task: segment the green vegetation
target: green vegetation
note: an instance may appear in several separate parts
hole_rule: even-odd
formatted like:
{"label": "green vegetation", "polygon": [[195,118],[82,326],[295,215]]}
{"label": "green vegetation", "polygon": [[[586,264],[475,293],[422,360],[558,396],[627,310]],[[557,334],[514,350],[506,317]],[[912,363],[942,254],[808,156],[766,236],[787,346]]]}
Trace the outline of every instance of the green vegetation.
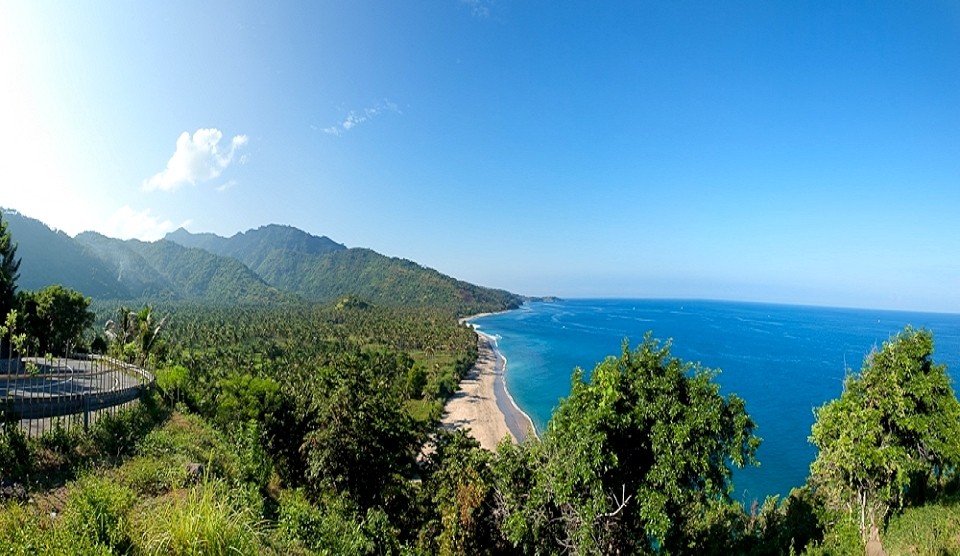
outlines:
{"label": "green vegetation", "polygon": [[193,234],[182,228],[168,234],[165,239],[184,246],[202,249],[218,255],[237,259],[260,274],[259,267],[264,260],[271,258],[277,250],[289,255],[295,254],[322,255],[347,248],[343,245],[335,242],[324,236],[317,237],[290,226],[268,225],[252,230],[239,233],[227,238],[208,233]]}
{"label": "green vegetation", "polygon": [[919,556],[939,556],[947,554],[960,554],[960,498],[954,495],[925,505],[906,509],[902,514],[894,516],[889,522],[884,535],[884,548],[890,554],[911,554]]}
{"label": "green vegetation", "polygon": [[128,308],[121,306],[116,313],[117,320],[108,320],[104,326],[106,350],[112,357],[142,366],[146,366],[150,361],[150,355],[160,339],[160,335],[166,324],[166,318],[155,319],[153,307],[146,304],[141,310],[135,313]]}
{"label": "green vegetation", "polygon": [[224,238],[208,234],[191,234],[181,229],[166,238],[185,246],[203,248],[219,255],[234,258],[245,264],[268,283],[282,290],[292,292],[311,300],[329,302],[352,295],[380,305],[443,308],[463,315],[515,307],[522,301],[519,297],[504,291],[484,288],[456,280],[407,260],[383,256],[369,249],[347,248],[324,237],[316,237],[291,227],[273,225]]}
{"label": "green vegetation", "polygon": [[291,227],[271,225],[226,238],[208,234],[191,234],[181,229],[169,235],[168,239],[152,242],[113,239],[94,232],[84,232],[73,238],[52,230],[40,222],[11,211],[5,213],[25,261],[21,270],[23,286],[38,289],[57,283],[98,300],[112,300],[118,305],[166,304],[182,302],[210,305],[291,305],[309,302],[332,303],[345,297],[354,297],[379,306],[416,307],[464,315],[518,307],[524,298],[511,293],[466,283],[406,260],[384,256],[367,249],[349,249],[325,237],[317,237]]}
{"label": "green vegetation", "polygon": [[727,539],[711,531],[713,517],[729,514],[731,481],[728,461],[740,466],[754,462],[753,456],[760,440],[752,434],[754,424],[747,415],[743,401],[735,396],[722,397],[710,371],[696,368],[670,356],[669,349],[648,338],[632,352],[625,344],[620,358],[610,358],[595,367],[588,384],[579,368],[574,374],[571,395],[558,406],[541,443],[521,447],[532,451],[521,474],[530,477],[531,488],[508,507],[505,523],[510,541],[528,553],[558,552],[567,548],[576,553],[605,553],[614,550],[636,553],[658,549],[671,553],[687,550],[703,551]]}
{"label": "green vegetation", "polygon": [[95,315],[88,310],[91,300],[80,293],[57,284],[51,285],[36,291],[18,291],[19,269],[22,261],[16,257],[18,246],[14,241],[0,210],[0,358],[8,358],[15,352],[25,352],[39,354],[65,354],[82,342],[82,335],[94,323]]}
{"label": "green vegetation", "polygon": [[95,314],[89,310],[91,300],[76,292],[58,284],[47,287],[35,292],[21,291],[17,297],[17,308],[24,332],[33,344],[28,351],[32,353],[64,355],[70,352],[72,348],[82,342],[84,332],[94,323]]}
{"label": "green vegetation", "polygon": [[16,212],[0,208],[9,230],[18,245],[18,253],[23,259],[19,269],[20,276],[19,285],[21,289],[36,290],[54,284],[61,284],[91,297],[117,298],[138,296],[118,281],[118,275],[106,266],[83,246],[63,232],[52,230],[41,222],[24,216]]}
{"label": "green vegetation", "polygon": [[252,271],[235,259],[218,256],[200,249],[189,249],[168,241],[146,242],[134,240],[123,241],[106,237],[92,232],[84,232],[74,239],[103,260],[105,264],[114,269],[121,282],[126,282],[133,296],[160,299],[186,299],[217,304],[267,304],[293,301],[295,297],[271,287]]}
{"label": "green vegetation", "polygon": [[854,519],[864,541],[869,539],[872,529],[882,527],[890,516],[908,504],[920,504],[934,498],[955,480],[960,462],[960,405],[951,386],[945,366],[932,363],[933,339],[931,333],[908,328],[868,356],[859,374],[847,376],[841,397],[817,409],[811,440],[819,449],[819,455],[811,467],[810,482],[828,510],[842,514],[847,520]]}
{"label": "green vegetation", "polygon": [[22,261],[16,257],[17,245],[12,239],[12,235],[8,229],[8,225],[3,219],[3,214],[0,210],[0,318],[5,318],[6,314],[14,307],[16,292],[16,283],[19,277],[19,268]]}
{"label": "green vegetation", "polygon": [[[178,307],[170,309],[161,348],[151,358],[158,366],[158,390],[137,407],[97,422],[89,433],[58,433],[28,440],[12,426],[0,437],[0,467],[5,478],[30,481],[32,502],[8,501],[0,514],[0,541],[28,553],[52,554],[67,542],[81,553],[154,553],[431,554],[558,553],[743,554],[861,554],[866,541],[858,526],[860,510],[844,501],[863,499],[847,476],[822,473],[834,450],[825,440],[808,486],[748,510],[730,500],[732,465],[751,465],[759,441],[742,399],[721,394],[711,371],[673,358],[667,346],[650,338],[600,363],[589,376],[576,370],[571,395],[561,403],[542,438],[485,452],[463,432],[449,433],[436,430],[442,400],[476,356],[474,333],[444,311],[383,307],[345,300],[329,306],[285,308]],[[943,442],[916,437],[932,465],[916,463],[905,487],[876,522],[887,549],[929,554],[951,552],[956,544],[956,476],[945,447],[956,447],[954,432],[925,420],[957,403],[939,367],[930,361],[930,333],[907,330],[868,358],[863,371],[849,379],[842,398],[820,409],[814,437],[855,422],[865,406],[897,407],[893,417],[870,421],[891,425],[904,418]],[[869,460],[841,460],[878,486],[887,476],[869,470]],[[872,392],[878,379],[889,388],[877,401],[847,399]],[[880,469],[908,465],[891,458]],[[911,401],[897,400],[890,392],[904,392]]]}
{"label": "green vegetation", "polygon": [[[465,433],[437,430],[443,404],[478,356],[475,332],[455,319],[464,308],[505,304],[511,299],[489,290],[451,304],[448,294],[430,298],[449,284],[442,276],[436,283],[400,280],[381,291],[421,298],[381,304],[361,291],[321,305],[158,302],[136,311],[100,301],[102,333],[91,332],[90,299],[62,286],[18,293],[0,332],[16,348],[59,350],[59,345],[86,344],[156,370],[156,387],[131,408],[100,417],[87,432],[58,429],[38,438],[27,438],[16,423],[6,423],[0,432],[0,478],[9,486],[0,502],[0,551],[16,554],[94,554],[863,554],[866,545],[882,542],[890,553],[947,554],[959,551],[960,407],[943,366],[934,364],[932,334],[908,328],[868,356],[860,373],[849,375],[839,398],[819,408],[810,439],[820,450],[805,487],[746,509],[730,499],[732,466],[752,465],[759,442],[743,399],[721,394],[712,371],[680,360],[652,336],[599,363],[590,375],[575,369],[570,396],[561,402],[542,437],[485,451]],[[332,247],[316,257],[344,256],[355,263],[350,272],[373,272],[375,279],[356,283],[390,284],[395,262],[369,252]],[[170,265],[219,257],[170,244],[125,246],[144,262],[154,256]],[[218,292],[228,283],[202,271],[203,262],[167,273]],[[301,249],[325,250],[324,244],[283,228],[270,233],[301,242]],[[9,234],[0,232],[0,243],[13,258]],[[16,292],[16,267],[11,265],[9,289]]]}

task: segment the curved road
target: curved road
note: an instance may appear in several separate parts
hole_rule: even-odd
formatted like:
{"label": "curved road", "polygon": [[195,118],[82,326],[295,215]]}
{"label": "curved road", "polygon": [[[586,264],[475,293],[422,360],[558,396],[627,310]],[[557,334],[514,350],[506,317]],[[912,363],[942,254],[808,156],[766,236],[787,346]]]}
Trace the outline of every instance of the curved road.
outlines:
{"label": "curved road", "polygon": [[97,360],[84,360],[72,359],[55,361],[56,367],[48,367],[42,358],[25,358],[23,362],[31,362],[40,366],[40,372],[34,375],[21,373],[6,374],[7,369],[0,366],[0,398],[50,398],[59,396],[108,392],[126,389],[141,384],[144,380],[128,371],[124,371],[114,368],[111,364]]}

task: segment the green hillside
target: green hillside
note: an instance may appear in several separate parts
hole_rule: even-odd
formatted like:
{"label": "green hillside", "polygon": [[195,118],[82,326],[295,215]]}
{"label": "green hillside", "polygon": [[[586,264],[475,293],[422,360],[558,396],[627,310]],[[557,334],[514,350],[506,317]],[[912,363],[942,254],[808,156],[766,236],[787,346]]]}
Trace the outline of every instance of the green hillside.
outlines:
{"label": "green hillside", "polygon": [[277,252],[302,255],[321,255],[346,249],[346,247],[324,236],[315,236],[293,227],[271,224],[226,238],[209,233],[193,234],[182,228],[167,235],[166,239],[187,247],[193,247],[203,249],[212,253],[237,259],[256,272],[260,273],[259,266],[268,258],[276,258]]}
{"label": "green hillside", "polygon": [[106,298],[122,298],[133,297],[135,293],[119,280],[113,268],[104,265],[102,260],[82,245],[61,231],[53,230],[38,220],[30,218],[10,209],[0,209],[14,241],[18,246],[17,255],[21,260],[19,288],[23,290],[36,290],[58,283],[81,292],[88,296]]}
{"label": "green hillside", "polygon": [[247,267],[235,259],[215,255],[202,249],[188,248],[166,240],[151,242],[112,239],[93,232],[84,232],[74,239],[86,247],[108,265],[123,279],[125,274],[131,290],[137,293],[136,297],[196,300],[215,303],[270,303],[290,300],[294,297],[269,286]]}
{"label": "green hillside", "polygon": [[213,234],[194,234],[181,229],[156,242],[114,239],[95,232],[84,232],[72,238],[16,211],[3,211],[23,262],[19,286],[30,291],[58,283],[97,299],[185,300],[224,304],[270,303],[305,299],[327,303],[350,295],[382,306],[435,308],[461,315],[514,308],[524,302],[522,296],[461,281],[406,259],[385,256],[368,249],[348,248],[328,238],[309,234],[291,226],[269,225],[224,238]]}
{"label": "green hillside", "polygon": [[369,249],[347,248],[325,237],[312,236],[295,228],[271,225],[226,238],[208,234],[191,234],[182,229],[167,236],[169,240],[188,246],[203,247],[219,254],[233,257],[244,263],[271,285],[315,301],[331,301],[351,294],[378,304],[394,306],[417,306],[442,308],[464,314],[512,308],[522,303],[523,297],[505,291],[481,287],[452,278],[408,260],[384,256]]}

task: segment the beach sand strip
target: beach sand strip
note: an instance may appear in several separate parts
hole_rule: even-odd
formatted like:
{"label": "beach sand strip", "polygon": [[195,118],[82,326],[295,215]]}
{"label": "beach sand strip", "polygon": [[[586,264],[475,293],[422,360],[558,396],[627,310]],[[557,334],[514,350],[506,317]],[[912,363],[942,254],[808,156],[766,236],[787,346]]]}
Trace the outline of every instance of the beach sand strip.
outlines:
{"label": "beach sand strip", "polygon": [[506,389],[504,381],[505,360],[496,348],[494,339],[488,335],[478,332],[478,360],[460,383],[460,389],[449,398],[445,406],[441,426],[447,430],[468,429],[469,434],[478,441],[483,448],[493,451],[505,436],[516,442],[525,440],[529,435],[534,435],[532,421],[513,401]]}

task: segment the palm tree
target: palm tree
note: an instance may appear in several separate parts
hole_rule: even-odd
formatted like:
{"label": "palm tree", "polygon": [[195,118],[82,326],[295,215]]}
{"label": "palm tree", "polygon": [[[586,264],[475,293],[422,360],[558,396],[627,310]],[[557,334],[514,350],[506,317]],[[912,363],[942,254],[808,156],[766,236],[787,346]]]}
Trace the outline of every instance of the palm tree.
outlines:
{"label": "palm tree", "polygon": [[133,356],[134,362],[140,366],[146,365],[150,352],[167,322],[167,317],[162,318],[159,323],[154,324],[154,311],[152,306],[146,304],[139,312],[133,313],[128,307],[119,307],[118,312],[118,321],[110,320],[106,323],[104,333],[111,342],[110,353],[119,358],[125,358],[127,346],[131,345],[136,352]]}
{"label": "palm tree", "polygon": [[137,344],[140,352],[138,360],[138,364],[142,366],[146,364],[149,354],[166,323],[168,317],[164,317],[155,326],[153,323],[153,317],[154,313],[153,308],[149,305],[145,305],[137,315]]}

